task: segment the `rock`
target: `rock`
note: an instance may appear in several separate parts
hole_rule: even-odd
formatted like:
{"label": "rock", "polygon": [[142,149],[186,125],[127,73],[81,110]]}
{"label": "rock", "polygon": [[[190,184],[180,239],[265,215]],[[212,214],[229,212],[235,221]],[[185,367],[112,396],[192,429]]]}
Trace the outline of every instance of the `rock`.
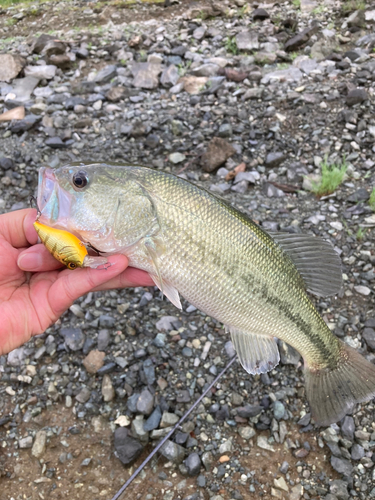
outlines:
{"label": "rock", "polygon": [[356,443],[354,443],[351,449],[351,456],[352,460],[358,460],[362,459],[365,455],[365,453],[364,448],[360,445]]}
{"label": "rock", "polygon": [[99,351],[105,351],[109,344],[110,340],[110,335],[108,330],[107,329],[103,329],[99,331],[97,342]]}
{"label": "rock", "polygon": [[201,160],[201,165],[204,171],[208,172],[212,172],[226,161],[230,157],[236,152],[233,146],[224,139],[218,137],[214,137],[208,145],[206,152],[202,155]]}
{"label": "rock", "polygon": [[285,408],[283,404],[279,401],[275,401],[273,405],[273,410],[274,416],[276,420],[280,420],[284,418],[285,414]]}
{"label": "rock", "polygon": [[352,441],[354,437],[354,434],[355,426],[353,417],[349,416],[346,416],[343,421],[342,426],[341,424],[341,429],[343,436]]}
{"label": "rock", "polygon": [[36,88],[39,82],[39,79],[32,76],[28,76],[24,78],[19,78],[13,81],[14,89],[13,91],[16,96],[17,101],[24,102],[29,101],[33,92],[35,93],[37,89]]}
{"label": "rock", "polygon": [[184,462],[185,465],[189,476],[198,476],[201,468],[201,461],[199,456],[197,452],[190,454]]}
{"label": "rock", "polygon": [[194,76],[199,77],[209,77],[217,75],[220,68],[217,64],[214,64],[208,63],[199,66],[191,70],[191,72]]}
{"label": "rock", "polygon": [[99,325],[104,328],[113,328],[115,325],[116,321],[114,317],[110,315],[101,315],[99,318]]}
{"label": "rock", "polygon": [[239,416],[243,418],[251,418],[256,416],[260,414],[263,410],[261,406],[253,405],[246,405],[243,407],[239,407],[236,409]]}
{"label": "rock", "polygon": [[179,421],[180,417],[172,413],[166,412],[164,412],[160,423],[160,428],[164,428],[173,426]]}
{"label": "rock", "polygon": [[253,87],[255,88],[248,89],[242,97],[243,100],[252,99],[261,99],[263,95],[264,91],[264,89],[259,87]]}
{"label": "rock", "polygon": [[137,415],[135,419],[132,422],[131,428],[133,437],[134,437],[138,440],[143,444],[147,444],[149,440],[149,434],[144,428],[144,416],[142,415]]}
{"label": "rock", "polygon": [[53,65],[61,69],[66,70],[70,69],[70,66],[71,68],[73,62],[70,57],[66,54],[62,54],[60,55],[52,55],[48,58],[48,62]]}
{"label": "rock", "polygon": [[133,438],[128,436],[128,431],[125,427],[121,427],[116,430],[114,436],[114,446],[117,453],[118,457],[123,464],[127,465],[131,463],[139,457],[143,450],[143,445]]}
{"label": "rock", "polygon": [[270,17],[269,13],[264,9],[262,8],[258,8],[254,10],[252,14],[253,20],[260,20],[262,21]]}
{"label": "rock", "polygon": [[344,481],[340,480],[333,480],[330,485],[330,492],[334,495],[340,500],[348,500],[349,498],[348,485],[349,484]]}
{"label": "rock", "polygon": [[152,89],[157,88],[159,83],[158,75],[162,72],[162,68],[161,64],[143,63],[134,63],[131,68],[132,73],[134,78],[133,82],[133,86],[137,88]]}
{"label": "rock", "polygon": [[297,484],[291,488],[291,491],[288,500],[299,500],[302,498],[303,492],[304,490],[302,485],[301,484]]}
{"label": "rock", "polygon": [[8,54],[0,54],[0,81],[10,82],[12,80],[17,77],[21,70],[22,70],[26,63],[25,59],[18,55]]}
{"label": "rock", "polygon": [[143,414],[146,415],[150,415],[153,409],[154,401],[154,396],[150,393],[148,389],[144,389],[141,393],[138,399],[136,407],[138,412]]}
{"label": "rock", "polygon": [[66,147],[65,143],[62,141],[60,137],[54,136],[56,137],[51,137],[46,139],[45,141],[45,145],[53,149],[61,149]]}
{"label": "rock", "polygon": [[317,25],[313,25],[313,26],[308,27],[287,41],[284,47],[284,48],[287,52],[291,52],[295,51],[300,47],[308,42],[313,35],[318,32],[319,27]]}
{"label": "rock", "polygon": [[45,55],[48,59],[49,58],[53,55],[60,55],[65,54],[67,47],[65,43],[59,40],[53,39],[51,39],[46,42],[41,52],[44,57]]}
{"label": "rock", "polygon": [[269,444],[267,438],[264,436],[258,436],[257,439],[257,446],[263,449],[274,452],[275,451],[271,444]]}
{"label": "rock", "polygon": [[151,431],[158,428],[159,425],[162,417],[162,412],[161,414],[160,406],[157,406],[148,418],[144,424],[144,430],[147,431]]}
{"label": "rock", "polygon": [[36,434],[34,442],[32,447],[31,454],[35,457],[39,459],[42,458],[45,452],[46,447],[47,435],[45,431],[41,430],[36,433]]}
{"label": "rock", "polygon": [[255,429],[249,426],[244,426],[246,427],[239,427],[238,432],[242,438],[242,439],[247,440],[248,440],[255,436],[256,434],[256,433]]}
{"label": "rock", "polygon": [[331,456],[331,464],[334,470],[346,476],[351,476],[351,475],[353,471],[353,466],[350,461],[345,459],[334,456]]}
{"label": "rock", "polygon": [[85,336],[80,328],[73,328],[69,327],[67,328],[61,328],[59,332],[64,339],[65,340],[65,344],[70,350],[75,351],[82,349],[85,341]]}
{"label": "rock", "polygon": [[177,67],[173,64],[171,64],[171,65],[164,69],[162,73],[160,78],[160,82],[163,86],[168,88],[173,87],[177,83],[179,79],[179,75]]}
{"label": "rock", "polygon": [[10,128],[11,132],[13,133],[17,133],[24,132],[30,129],[37,123],[41,120],[41,116],[39,116],[32,114],[28,114],[23,120],[19,120],[11,123]]}
{"label": "rock", "polygon": [[185,455],[185,448],[175,443],[170,440],[167,440],[160,450],[161,454],[168,460],[176,464],[180,464],[183,460]]}
{"label": "rock", "polygon": [[279,489],[284,491],[289,492],[289,489],[283,476],[274,479],[274,486]]}
{"label": "rock", "polygon": [[288,69],[283,70],[279,70],[272,72],[266,73],[262,79],[261,78],[261,83],[264,84],[280,82],[299,82],[303,77],[303,73],[297,68],[293,67],[289,67]]}
{"label": "rock", "polygon": [[246,30],[241,32],[237,34],[235,38],[238,50],[248,50],[246,51],[258,50],[260,46],[259,44],[258,37],[258,33],[255,31],[250,30]]}
{"label": "rock", "polygon": [[[226,69],[222,70],[226,78],[231,81],[237,82],[241,82],[247,78],[248,74],[248,72],[244,71],[239,71],[235,69],[231,68],[224,68]],[[251,90],[255,90],[253,89],[248,89]]]}
{"label": "rock", "polygon": [[208,80],[208,77],[200,77],[189,75],[183,77],[179,79],[179,83],[183,83],[183,87],[185,91],[192,95],[195,95],[200,93],[204,88]]}
{"label": "rock", "polygon": [[265,160],[265,166],[269,168],[274,168],[278,166],[286,159],[286,155],[284,153],[278,152],[273,152],[275,153],[271,153],[267,154],[267,156]]}
{"label": "rock", "polygon": [[254,54],[254,59],[255,63],[260,64],[274,64],[277,58],[277,55],[273,52],[259,51]]}
{"label": "rock", "polygon": [[28,437],[23,438],[18,441],[18,445],[20,449],[26,449],[31,448],[33,443],[33,438],[30,436],[26,436]]}
{"label": "rock", "polygon": [[233,438],[230,438],[225,441],[225,442],[221,444],[219,448],[219,452],[220,454],[224,454],[229,452],[232,451],[233,446],[232,439]]}
{"label": "rock", "polygon": [[7,365],[9,366],[18,367],[16,366],[21,366],[26,358],[26,352],[24,347],[20,347],[20,348],[15,349],[8,354],[7,357]]}
{"label": "rock", "polygon": [[55,40],[55,37],[52,36],[47,34],[41,34],[34,43],[32,47],[32,52],[38,54],[40,54],[43,50],[46,45],[51,41]]}
{"label": "rock", "polygon": [[156,326],[157,330],[162,331],[169,331],[173,329],[174,329],[174,327],[173,323],[174,323],[178,322],[178,318],[173,316],[163,316],[156,324]]}
{"label": "rock", "polygon": [[116,87],[113,87],[107,92],[106,97],[109,101],[113,102],[117,102],[123,99],[129,95],[129,93],[127,89],[123,87],[118,86],[114,86]]}
{"label": "rock", "polygon": [[95,83],[101,83],[101,84],[109,82],[117,75],[117,66],[115,65],[107,65],[96,74],[94,80]]}
{"label": "rock", "polygon": [[280,357],[281,363],[285,365],[289,364],[297,366],[301,359],[301,357],[299,353],[291,346],[283,341],[279,341],[279,345]]}
{"label": "rock", "polygon": [[363,331],[362,336],[365,340],[367,345],[374,351],[375,351],[375,330],[372,328],[365,328]]}
{"label": "rock", "polygon": [[360,188],[350,195],[347,199],[347,201],[353,203],[357,203],[362,201],[366,201],[368,200],[370,196],[368,192],[365,188]]}
{"label": "rock", "polygon": [[54,65],[40,65],[38,66],[26,66],[24,69],[25,77],[30,76],[34,78],[50,80],[54,78],[56,73],[57,67]]}
{"label": "rock", "polygon": [[126,415],[120,415],[115,421],[114,423],[120,426],[120,427],[124,427],[129,426],[131,422],[130,418]]}
{"label": "rock", "polygon": [[359,286],[354,286],[355,291],[360,294],[366,296],[367,296],[371,294],[371,289],[368,287],[361,285],[357,285]]}
{"label": "rock", "polygon": [[193,37],[198,40],[200,40],[204,38],[206,31],[206,27],[202,26],[196,28],[193,33]]}
{"label": "rock", "polygon": [[348,27],[356,27],[360,28],[364,26],[365,19],[365,15],[363,10],[356,10],[347,18],[346,22]]}
{"label": "rock", "polygon": [[308,13],[309,13],[312,11],[316,8],[318,4],[313,0],[300,0],[300,8],[301,12]]}
{"label": "rock", "polygon": [[103,376],[102,387],[102,393],[103,399],[105,402],[109,402],[113,400],[115,397],[115,391],[110,377],[107,373]]}
{"label": "rock", "polygon": [[349,106],[353,106],[357,104],[360,104],[368,99],[368,95],[367,93],[364,89],[360,88],[355,88],[357,89],[350,90],[347,96],[346,101],[347,105]]}
{"label": "rock", "polygon": [[177,152],[169,155],[169,161],[174,164],[177,164],[182,162],[185,161],[186,157],[184,154]]}
{"label": "rock", "polygon": [[102,367],[104,363],[105,353],[98,350],[93,350],[84,358],[83,363],[83,364],[88,373],[92,374],[96,374],[98,370]]}
{"label": "rock", "polygon": [[76,395],[76,400],[80,403],[84,404],[85,403],[89,400],[91,396],[91,392],[87,387],[83,387],[80,392]]}

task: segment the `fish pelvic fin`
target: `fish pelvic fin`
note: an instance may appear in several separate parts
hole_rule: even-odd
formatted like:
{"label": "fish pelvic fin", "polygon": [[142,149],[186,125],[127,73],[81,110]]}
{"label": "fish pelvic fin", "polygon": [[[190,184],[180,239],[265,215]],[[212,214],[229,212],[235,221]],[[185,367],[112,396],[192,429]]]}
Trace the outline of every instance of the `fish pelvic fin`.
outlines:
{"label": "fish pelvic fin", "polygon": [[253,375],[267,372],[274,368],[279,362],[279,352],[277,344],[273,337],[264,336],[240,331],[232,327],[228,327],[231,334],[232,341],[240,362],[244,369],[249,373]]}
{"label": "fish pelvic fin", "polygon": [[311,409],[313,418],[318,426],[327,426],[342,419],[347,413],[351,411],[355,404],[367,401],[375,397],[375,365],[368,361],[354,349],[345,344],[340,341],[340,358],[335,369],[310,369],[305,363],[305,370],[306,392]]}
{"label": "fish pelvic fin", "polygon": [[150,276],[154,282],[155,284],[161,291],[170,301],[176,307],[181,310],[182,310],[182,305],[180,299],[178,290],[169,283],[168,281],[164,280],[161,283],[157,276],[150,274]]}

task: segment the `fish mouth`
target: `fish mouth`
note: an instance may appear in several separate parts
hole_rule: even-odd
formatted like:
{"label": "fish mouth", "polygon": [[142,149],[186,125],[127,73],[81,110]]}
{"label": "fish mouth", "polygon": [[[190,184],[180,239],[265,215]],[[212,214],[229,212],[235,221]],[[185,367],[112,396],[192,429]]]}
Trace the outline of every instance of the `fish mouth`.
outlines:
{"label": "fish mouth", "polygon": [[41,214],[40,217],[41,222],[51,226],[66,229],[68,220],[70,213],[73,199],[70,194],[60,187],[54,172],[52,168],[42,167],[39,171],[37,203]]}

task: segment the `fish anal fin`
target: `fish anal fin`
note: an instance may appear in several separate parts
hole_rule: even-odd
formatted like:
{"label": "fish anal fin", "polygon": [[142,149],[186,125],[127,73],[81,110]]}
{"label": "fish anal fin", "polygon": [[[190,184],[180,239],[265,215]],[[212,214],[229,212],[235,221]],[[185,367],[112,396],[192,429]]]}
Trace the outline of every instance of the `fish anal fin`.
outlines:
{"label": "fish anal fin", "polygon": [[303,279],[307,290],[315,295],[323,297],[337,294],[342,286],[342,277],[341,262],[339,256],[330,242],[322,238],[304,234],[273,232],[269,232],[270,235],[290,257]]}
{"label": "fish anal fin", "polygon": [[240,331],[232,327],[228,327],[231,334],[233,345],[236,351],[241,364],[246,371],[252,375],[266,373],[275,367],[279,362],[280,358],[277,344],[273,337],[264,336]]}
{"label": "fish anal fin", "polygon": [[164,246],[160,241],[155,238],[147,237],[144,241],[145,248],[151,260],[156,274],[158,278],[158,284],[157,285],[162,292],[165,293],[163,289],[163,281],[160,272],[158,262],[158,258],[164,251]]}
{"label": "fish anal fin", "polygon": [[154,282],[155,284],[170,301],[176,307],[182,311],[182,307],[179,295],[179,293],[176,288],[172,286],[169,282],[165,280],[161,283],[158,276],[157,276],[150,274],[150,276]]}

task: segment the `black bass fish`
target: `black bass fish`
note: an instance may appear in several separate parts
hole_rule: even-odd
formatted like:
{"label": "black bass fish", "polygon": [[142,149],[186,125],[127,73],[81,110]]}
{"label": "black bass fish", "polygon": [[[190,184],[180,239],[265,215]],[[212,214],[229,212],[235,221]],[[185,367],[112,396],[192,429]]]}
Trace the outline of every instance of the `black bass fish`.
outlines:
{"label": "black bass fish", "polygon": [[265,232],[246,216],[219,198],[189,182],[170,174],[144,167],[76,163],[53,170],[44,167],[40,171],[38,199],[42,223],[73,233],[81,240],[108,254],[123,253],[129,258],[130,265],[147,271],[155,283],[177,308],[181,308],[179,294],[208,315],[223,323],[229,331],[241,364],[248,373],[255,374],[271,370],[279,361],[279,352],[275,337],[280,338],[292,346],[303,356],[307,398],[317,425],[328,425],[342,418],[356,403],[368,400],[375,396],[375,366],[332,334],[307,295],[307,290],[321,297],[339,292],[342,278],[339,259],[329,242],[309,235]]}

